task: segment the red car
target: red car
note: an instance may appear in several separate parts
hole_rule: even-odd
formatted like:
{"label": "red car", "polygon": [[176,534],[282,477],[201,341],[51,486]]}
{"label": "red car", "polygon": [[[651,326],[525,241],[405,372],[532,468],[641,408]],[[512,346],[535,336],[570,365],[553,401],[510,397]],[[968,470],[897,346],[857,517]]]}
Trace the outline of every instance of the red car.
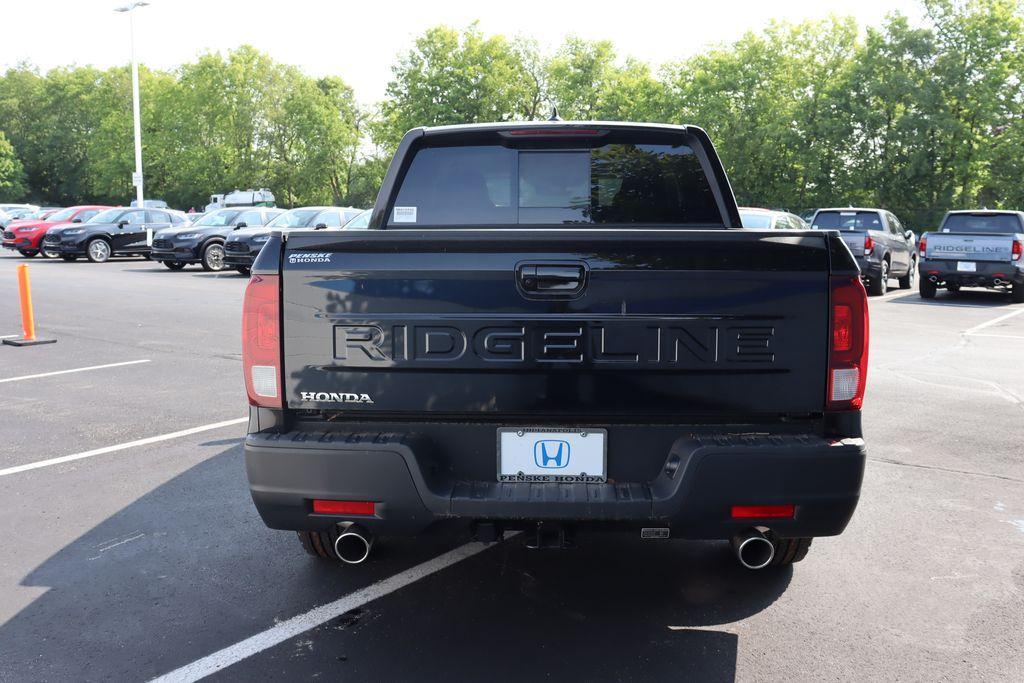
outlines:
{"label": "red car", "polygon": [[30,258],[40,253],[44,236],[50,228],[67,226],[73,223],[83,223],[101,211],[111,207],[96,205],[80,205],[57,210],[44,219],[28,219],[12,221],[3,232],[3,239],[2,246],[7,249],[17,250],[21,255]]}

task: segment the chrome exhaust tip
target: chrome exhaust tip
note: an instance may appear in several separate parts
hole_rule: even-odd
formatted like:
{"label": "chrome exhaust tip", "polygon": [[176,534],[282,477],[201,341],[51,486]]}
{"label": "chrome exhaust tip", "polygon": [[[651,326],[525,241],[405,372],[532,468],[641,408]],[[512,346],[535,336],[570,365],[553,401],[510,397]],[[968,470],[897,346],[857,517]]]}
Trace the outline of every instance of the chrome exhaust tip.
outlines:
{"label": "chrome exhaust tip", "polygon": [[929,277],[929,281],[936,283],[938,282],[938,277],[933,275]]}
{"label": "chrome exhaust tip", "polygon": [[775,546],[767,536],[757,529],[750,529],[734,536],[731,542],[735,554],[741,565],[748,569],[754,570],[766,568],[774,558]]}
{"label": "chrome exhaust tip", "polygon": [[373,537],[366,531],[355,525],[350,525],[343,530],[334,543],[335,552],[339,559],[348,564],[360,564],[368,558],[374,541]]}

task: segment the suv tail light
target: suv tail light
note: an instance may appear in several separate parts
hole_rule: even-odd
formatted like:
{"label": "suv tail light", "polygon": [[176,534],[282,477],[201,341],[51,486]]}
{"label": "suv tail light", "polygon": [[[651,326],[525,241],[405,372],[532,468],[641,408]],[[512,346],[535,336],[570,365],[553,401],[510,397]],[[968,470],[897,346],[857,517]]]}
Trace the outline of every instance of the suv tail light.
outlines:
{"label": "suv tail light", "polygon": [[922,236],[919,241],[919,254],[921,257],[925,257],[926,248],[927,242],[927,238],[924,236]]}
{"label": "suv tail light", "polygon": [[828,391],[826,406],[828,410],[861,410],[866,385],[869,339],[869,319],[866,290],[858,276],[834,276],[830,278],[831,301]]}
{"label": "suv tail light", "polygon": [[280,351],[280,316],[279,275],[254,275],[247,286],[244,298],[242,322],[243,331],[242,354],[246,389],[250,404],[271,408],[282,408],[280,378],[281,374]]}
{"label": "suv tail light", "polygon": [[1011,260],[1016,261],[1020,260],[1024,251],[1024,244],[1020,241],[1014,240],[1012,244],[1012,251]]}
{"label": "suv tail light", "polygon": [[870,254],[873,250],[874,243],[872,238],[870,234],[866,234],[864,241],[864,254]]}

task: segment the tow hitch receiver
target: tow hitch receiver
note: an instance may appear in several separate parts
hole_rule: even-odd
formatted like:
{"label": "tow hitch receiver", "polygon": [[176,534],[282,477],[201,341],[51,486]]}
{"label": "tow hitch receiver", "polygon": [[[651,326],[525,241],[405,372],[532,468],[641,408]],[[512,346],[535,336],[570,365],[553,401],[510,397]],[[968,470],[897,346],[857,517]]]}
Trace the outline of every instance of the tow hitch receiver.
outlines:
{"label": "tow hitch receiver", "polygon": [[572,528],[557,524],[540,522],[527,540],[526,545],[528,549],[558,549],[575,547],[574,533]]}

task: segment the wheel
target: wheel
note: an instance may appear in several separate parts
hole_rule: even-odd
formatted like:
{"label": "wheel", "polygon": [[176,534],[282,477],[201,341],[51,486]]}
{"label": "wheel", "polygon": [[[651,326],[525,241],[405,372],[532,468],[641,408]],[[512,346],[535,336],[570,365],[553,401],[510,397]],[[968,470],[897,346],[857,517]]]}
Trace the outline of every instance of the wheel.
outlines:
{"label": "wheel", "polygon": [[297,531],[298,538],[304,550],[310,555],[320,559],[327,560],[340,561],[334,550],[334,545],[337,535],[334,531],[327,532],[313,531]]}
{"label": "wheel", "polygon": [[236,266],[236,271],[245,276],[249,276],[251,271],[249,267],[245,266]]}
{"label": "wheel", "polygon": [[178,271],[183,269],[187,265],[183,262],[175,261],[163,261],[163,265],[169,269],[173,271]]}
{"label": "wheel", "polygon": [[914,286],[915,276],[916,278],[917,263],[916,259],[911,259],[910,267],[906,275],[898,279],[899,287],[902,289],[910,289]]}
{"label": "wheel", "polygon": [[1020,283],[1015,283],[1012,288],[1011,295],[1011,300],[1015,303],[1024,303],[1024,284]]}
{"label": "wheel", "polygon": [[46,259],[50,259],[55,258],[59,255],[58,252],[48,251],[44,245],[41,245],[38,253],[41,258]]}
{"label": "wheel", "polygon": [[789,565],[803,560],[806,556],[813,539],[809,538],[773,538],[772,541],[775,546],[775,552],[772,560],[769,566],[780,566]]}
{"label": "wheel", "polygon": [[109,260],[111,253],[111,248],[108,242],[101,238],[95,238],[87,243],[86,252],[88,260],[94,263],[103,263]]}
{"label": "wheel", "polygon": [[919,281],[919,292],[922,299],[932,299],[936,296],[937,285],[929,280],[923,279]]}
{"label": "wheel", "polygon": [[18,252],[20,255],[26,258],[31,258],[35,257],[38,252],[36,251],[19,249]]}
{"label": "wheel", "polygon": [[869,295],[876,296],[885,295],[888,287],[889,271],[889,261],[882,261],[880,276],[869,281],[867,290]]}
{"label": "wheel", "polygon": [[203,270],[217,272],[223,270],[225,266],[224,261],[225,254],[223,244],[219,242],[211,242],[204,248],[202,256],[202,264]]}
{"label": "wheel", "polygon": [[76,261],[78,257],[74,255],[61,255],[61,257],[64,261],[68,262],[72,262]]}

